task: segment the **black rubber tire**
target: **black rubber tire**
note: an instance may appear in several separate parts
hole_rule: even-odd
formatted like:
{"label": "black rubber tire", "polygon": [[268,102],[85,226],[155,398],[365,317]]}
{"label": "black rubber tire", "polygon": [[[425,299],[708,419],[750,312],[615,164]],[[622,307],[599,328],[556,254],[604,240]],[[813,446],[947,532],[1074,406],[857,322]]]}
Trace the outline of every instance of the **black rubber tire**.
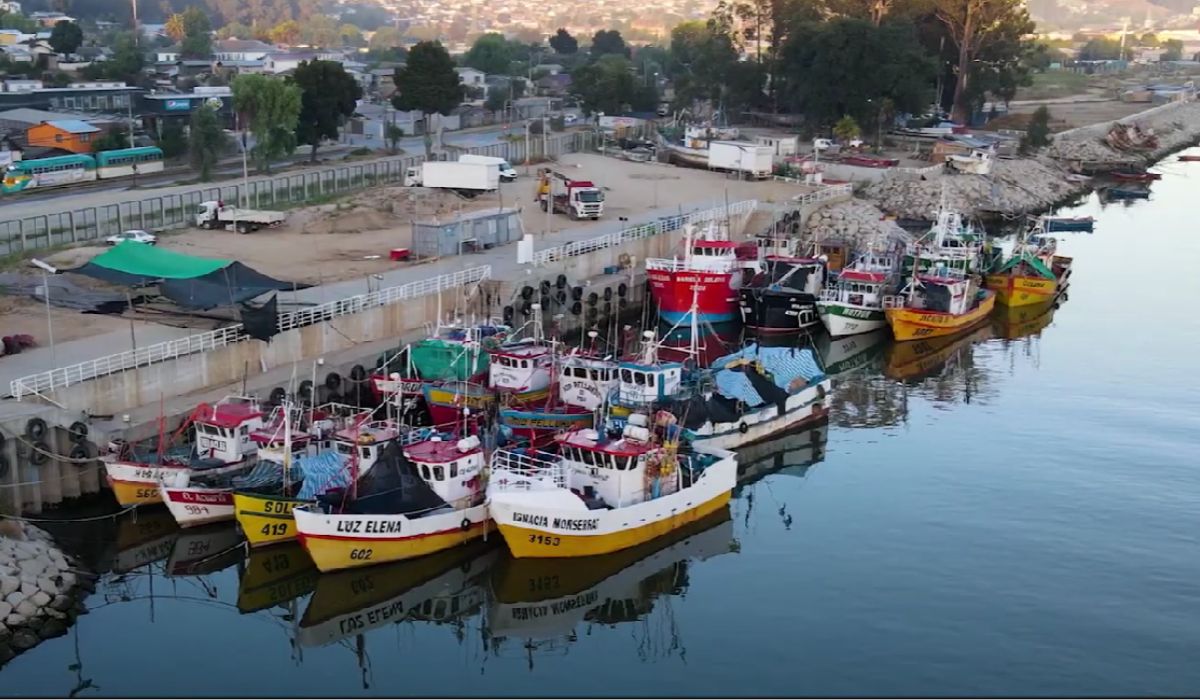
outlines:
{"label": "black rubber tire", "polygon": [[39,441],[45,434],[47,430],[47,425],[44,419],[37,417],[27,420],[25,434],[32,441]]}
{"label": "black rubber tire", "polygon": [[81,467],[85,466],[78,460],[84,460],[89,458],[85,445],[81,444],[75,444],[69,454],[70,459],[77,467]]}
{"label": "black rubber tire", "polygon": [[599,297],[597,293],[593,292],[588,294],[587,301],[588,305],[593,307],[598,303]]}
{"label": "black rubber tire", "polygon": [[543,311],[548,311],[550,308],[553,299],[549,296],[543,296],[540,300],[540,305]]}
{"label": "black rubber tire", "polygon": [[586,317],[589,322],[594,322],[598,315],[598,311],[595,306],[587,308]]}
{"label": "black rubber tire", "polygon": [[349,373],[349,379],[351,383],[360,384],[368,380],[369,376],[364,366],[360,364],[356,364],[351,369]]}
{"label": "black rubber tire", "polygon": [[515,309],[510,305],[504,307],[502,314],[505,325],[512,325],[515,315]]}
{"label": "black rubber tire", "polygon": [[0,455],[0,479],[6,478],[10,471],[10,464],[6,455]]}
{"label": "black rubber tire", "polygon": [[739,424],[738,429],[741,434],[745,434],[748,432],[749,428],[748,424],[743,421]]}
{"label": "black rubber tire", "polygon": [[602,313],[605,315],[610,315],[613,309],[613,305],[611,301],[605,301],[602,307]]}
{"label": "black rubber tire", "polygon": [[548,280],[542,280],[539,285],[539,290],[543,296],[548,294],[551,289],[551,282]]}
{"label": "black rubber tire", "polygon": [[564,289],[559,289],[555,294],[555,298],[559,305],[563,305],[567,302],[567,293]]}
{"label": "black rubber tire", "polygon": [[29,458],[30,463],[37,465],[43,465],[49,458],[49,448],[44,442],[36,441],[31,444]]}
{"label": "black rubber tire", "polygon": [[342,377],[337,372],[330,372],[325,379],[324,385],[332,391],[336,392],[340,390],[343,384]]}
{"label": "black rubber tire", "polygon": [[528,286],[523,287],[520,293],[521,298],[525,300],[529,300],[533,296],[534,290],[532,287],[527,285]]}
{"label": "black rubber tire", "polygon": [[628,305],[629,301],[625,298],[618,298],[618,309],[625,309]]}
{"label": "black rubber tire", "polygon": [[626,297],[628,293],[628,286],[623,282],[618,285],[617,289],[617,293],[619,297]]}
{"label": "black rubber tire", "polygon": [[471,524],[469,519],[465,518],[460,522],[460,529],[465,532],[470,529]]}
{"label": "black rubber tire", "polygon": [[603,299],[606,301],[610,301],[613,296],[613,291],[611,287],[605,287],[603,294]]}
{"label": "black rubber tire", "polygon": [[335,400],[338,394],[324,385],[321,385],[316,388],[316,405],[322,405]]}
{"label": "black rubber tire", "polygon": [[4,433],[0,433],[0,451],[2,451],[7,441],[7,438],[2,434]]}
{"label": "black rubber tire", "polygon": [[311,401],[313,392],[312,391],[313,385],[312,381],[307,379],[300,382],[297,391],[297,397],[302,401],[307,402]]}
{"label": "black rubber tire", "polygon": [[272,406],[277,406],[282,405],[287,396],[286,391],[283,387],[275,387],[270,393],[268,399],[268,404]]}
{"label": "black rubber tire", "polygon": [[582,311],[582,304],[577,301],[572,304],[570,311],[574,315],[579,315]]}
{"label": "black rubber tire", "polygon": [[87,424],[81,421],[73,422],[68,429],[71,441],[78,444],[86,440],[89,433],[89,429]]}
{"label": "black rubber tire", "polygon": [[532,303],[527,301],[522,304],[522,305],[520,310],[522,314],[527,317],[531,316],[532,312]]}
{"label": "black rubber tire", "polygon": [[563,290],[567,285],[567,277],[563,274],[559,274],[556,279],[555,285],[559,290]]}
{"label": "black rubber tire", "polygon": [[574,301],[578,301],[582,299],[583,295],[583,287],[577,286],[571,289],[571,297]]}

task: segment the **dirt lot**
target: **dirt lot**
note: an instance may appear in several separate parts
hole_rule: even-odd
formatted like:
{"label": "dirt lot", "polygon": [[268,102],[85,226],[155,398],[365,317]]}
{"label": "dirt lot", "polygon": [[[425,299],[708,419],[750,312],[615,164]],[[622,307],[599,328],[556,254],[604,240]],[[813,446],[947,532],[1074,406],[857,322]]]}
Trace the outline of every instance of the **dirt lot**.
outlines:
{"label": "dirt lot", "polygon": [[[1148,109],[1154,105],[1143,103],[1128,103],[1115,100],[1094,101],[1094,98],[1080,98],[1076,100],[1053,100],[1042,102],[1013,102],[1010,106],[1010,117],[1021,117],[1030,114],[1043,104],[1047,107],[1056,130],[1079,127],[1102,122],[1109,122]],[[1006,128],[1024,128],[1021,126],[1010,126]]]}

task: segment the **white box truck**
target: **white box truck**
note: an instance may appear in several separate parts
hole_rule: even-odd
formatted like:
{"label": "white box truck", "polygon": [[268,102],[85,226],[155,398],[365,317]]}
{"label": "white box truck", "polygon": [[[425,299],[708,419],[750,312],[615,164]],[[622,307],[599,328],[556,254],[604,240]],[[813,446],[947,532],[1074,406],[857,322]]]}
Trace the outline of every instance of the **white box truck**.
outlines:
{"label": "white box truck", "polygon": [[249,233],[263,228],[277,226],[286,220],[286,213],[279,211],[244,209],[226,205],[221,201],[206,201],[199,204],[195,219],[196,226],[206,229],[223,228],[231,228],[239,233]]}
{"label": "white box truck", "polygon": [[497,165],[499,169],[499,176],[502,181],[507,182],[511,182],[516,180],[518,174],[514,167],[503,158],[482,155],[468,154],[464,154],[459,157],[459,162],[466,163],[481,163]]}
{"label": "white box truck", "polygon": [[440,161],[427,161],[418,166],[409,168],[406,172],[406,185],[433,188],[440,188],[453,190],[464,196],[472,197],[484,192],[496,190],[499,186],[499,168],[495,164]]}
{"label": "white box truck", "polygon": [[708,155],[708,168],[743,173],[753,178],[760,179],[770,177],[773,171],[773,148],[766,146],[747,142],[729,141],[713,141],[709,144]]}

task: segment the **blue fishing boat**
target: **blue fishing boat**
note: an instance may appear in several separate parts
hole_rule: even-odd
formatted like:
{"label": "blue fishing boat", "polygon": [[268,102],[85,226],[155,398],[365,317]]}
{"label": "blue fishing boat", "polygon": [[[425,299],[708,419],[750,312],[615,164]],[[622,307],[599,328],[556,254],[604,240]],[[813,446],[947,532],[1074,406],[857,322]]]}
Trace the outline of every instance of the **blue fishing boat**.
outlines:
{"label": "blue fishing boat", "polygon": [[1110,199],[1148,199],[1150,194],[1149,189],[1138,189],[1118,187],[1111,187],[1106,192]]}
{"label": "blue fishing boat", "polygon": [[1048,232],[1092,232],[1094,229],[1094,221],[1093,217],[1087,216],[1082,217],[1043,217],[1044,228]]}

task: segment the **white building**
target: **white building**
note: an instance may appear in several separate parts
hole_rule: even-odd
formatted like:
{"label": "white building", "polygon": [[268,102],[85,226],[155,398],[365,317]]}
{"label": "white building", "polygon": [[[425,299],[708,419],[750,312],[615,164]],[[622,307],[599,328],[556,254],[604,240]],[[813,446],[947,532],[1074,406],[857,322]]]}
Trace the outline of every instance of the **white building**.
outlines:
{"label": "white building", "polygon": [[272,46],[257,40],[228,39],[215,42],[213,47],[214,57],[220,61],[264,61],[274,50]]}
{"label": "white building", "polygon": [[455,69],[459,76],[461,83],[469,87],[473,87],[484,88],[486,80],[486,74],[480,70],[468,67],[457,67]]}

